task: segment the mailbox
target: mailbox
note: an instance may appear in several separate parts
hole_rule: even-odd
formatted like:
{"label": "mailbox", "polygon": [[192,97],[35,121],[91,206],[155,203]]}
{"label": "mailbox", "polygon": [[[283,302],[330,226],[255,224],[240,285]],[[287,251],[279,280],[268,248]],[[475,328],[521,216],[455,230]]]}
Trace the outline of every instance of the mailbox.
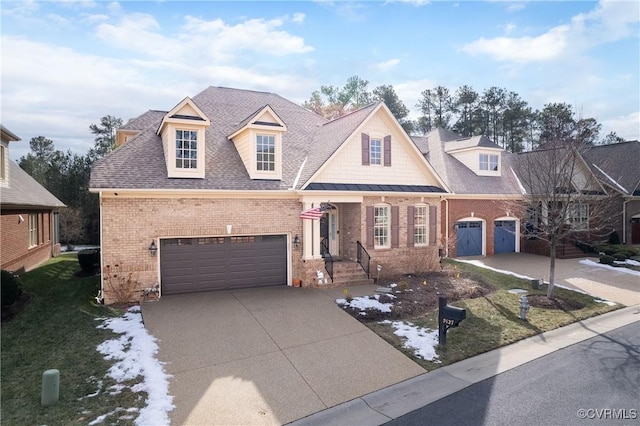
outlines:
{"label": "mailbox", "polygon": [[443,296],[439,296],[439,311],[438,315],[439,319],[439,345],[446,346],[446,334],[448,329],[452,327],[457,327],[462,320],[466,319],[466,311],[465,309],[447,305],[447,299]]}
{"label": "mailbox", "polygon": [[447,305],[445,305],[442,310],[442,318],[444,325],[456,327],[462,320],[466,319],[466,311],[465,309]]}

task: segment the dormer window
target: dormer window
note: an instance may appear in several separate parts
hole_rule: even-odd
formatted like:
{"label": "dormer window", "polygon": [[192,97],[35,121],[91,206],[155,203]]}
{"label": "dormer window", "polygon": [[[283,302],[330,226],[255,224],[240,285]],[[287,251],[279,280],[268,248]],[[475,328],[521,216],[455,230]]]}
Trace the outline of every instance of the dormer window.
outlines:
{"label": "dormer window", "polygon": [[198,145],[198,132],[193,130],[176,130],[175,134],[176,144],[176,168],[181,169],[197,169],[198,165]]}
{"label": "dormer window", "polygon": [[256,153],[257,154],[256,161],[256,167],[258,171],[275,171],[276,161],[276,155],[275,150],[276,148],[275,135],[265,135],[257,134]]}
{"label": "dormer window", "polygon": [[201,179],[205,177],[205,129],[210,126],[210,121],[194,102],[190,98],[186,98],[165,115],[158,129],[157,133],[162,139],[167,168],[167,174],[169,178],[197,178]]}
{"label": "dormer window", "polygon": [[499,159],[498,155],[490,154],[479,154],[479,169],[482,171],[498,171],[498,167]]}

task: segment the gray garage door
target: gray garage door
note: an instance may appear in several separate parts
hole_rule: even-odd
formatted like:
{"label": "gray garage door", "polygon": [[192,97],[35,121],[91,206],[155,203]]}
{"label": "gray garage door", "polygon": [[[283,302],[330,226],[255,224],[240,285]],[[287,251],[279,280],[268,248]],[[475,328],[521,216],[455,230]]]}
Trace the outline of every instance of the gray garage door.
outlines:
{"label": "gray garage door", "polygon": [[287,285],[286,235],[190,238],[161,239],[161,266],[162,294],[170,294],[266,286]]}
{"label": "gray garage door", "polygon": [[471,222],[459,222],[456,224],[457,232],[457,256],[467,256],[482,255],[482,222],[478,221],[473,221]]}
{"label": "gray garage door", "polygon": [[515,252],[516,222],[514,221],[495,221],[494,246],[494,252],[495,254],[511,252]]}

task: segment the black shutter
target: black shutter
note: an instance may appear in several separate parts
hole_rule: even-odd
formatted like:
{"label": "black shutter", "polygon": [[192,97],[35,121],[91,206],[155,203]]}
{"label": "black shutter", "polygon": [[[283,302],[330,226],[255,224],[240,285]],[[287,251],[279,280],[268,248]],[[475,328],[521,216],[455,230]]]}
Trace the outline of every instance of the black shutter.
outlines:
{"label": "black shutter", "polygon": [[362,165],[370,165],[370,148],[369,135],[368,135],[364,133],[361,134],[362,152]]}
{"label": "black shutter", "polygon": [[391,166],[391,136],[389,135],[384,137],[384,166]]}

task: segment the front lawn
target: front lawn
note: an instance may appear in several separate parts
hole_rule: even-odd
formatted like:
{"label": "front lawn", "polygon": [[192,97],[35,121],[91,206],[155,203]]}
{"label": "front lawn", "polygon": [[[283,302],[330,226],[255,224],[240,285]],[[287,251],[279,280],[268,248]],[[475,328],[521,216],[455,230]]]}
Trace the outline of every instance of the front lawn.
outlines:
{"label": "front lawn", "polygon": [[[386,280],[381,280],[380,285],[389,289],[390,293],[377,295],[368,309],[351,308],[362,299],[347,303],[339,301],[353,316],[429,371],[565,325],[623,307],[605,303],[588,295],[557,287],[554,291],[555,301],[549,301],[546,297],[546,289],[533,290],[530,280],[515,277],[465,263],[444,260],[444,271],[420,276],[391,277]],[[449,304],[466,309],[466,317],[457,328],[450,328],[447,334],[447,344],[444,348],[437,346],[438,314],[437,297],[439,293],[447,297]],[[398,327],[405,329],[409,322],[413,330],[414,337],[419,341],[421,336],[425,346],[432,345],[435,350],[427,351],[432,357],[417,356],[418,348],[405,347],[408,342],[407,332],[398,332]],[[520,320],[520,295],[508,291],[513,289],[525,289],[532,306],[528,312],[526,321]]]}
{"label": "front lawn", "polygon": [[[75,254],[66,254],[51,260],[43,266],[25,274],[20,278],[24,291],[31,293],[30,303],[10,321],[2,323],[1,336],[1,411],[0,424],[5,425],[86,425],[99,420],[100,416],[111,413],[102,419],[107,424],[133,424],[135,414],[145,403],[145,392],[132,393],[127,387],[118,392],[121,386],[107,376],[107,371],[113,363],[105,360],[96,349],[100,343],[118,336],[108,329],[97,327],[105,317],[121,316],[122,312],[97,304],[95,300],[99,287],[99,276],[81,277],[76,275],[80,270]],[[41,407],[42,372],[49,369],[60,370],[59,403],[48,407]],[[112,412],[117,407],[127,407],[130,411]]]}

